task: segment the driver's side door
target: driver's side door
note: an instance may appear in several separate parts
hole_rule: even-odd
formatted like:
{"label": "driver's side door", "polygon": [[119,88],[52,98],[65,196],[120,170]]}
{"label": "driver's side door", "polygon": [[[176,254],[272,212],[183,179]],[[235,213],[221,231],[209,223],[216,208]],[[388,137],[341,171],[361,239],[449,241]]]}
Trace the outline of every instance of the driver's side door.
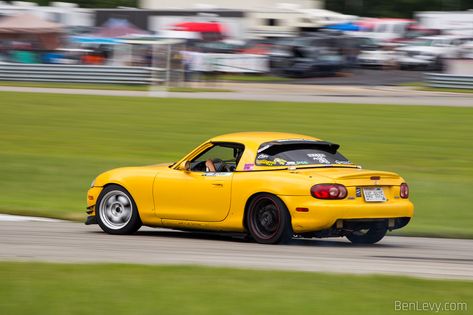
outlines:
{"label": "driver's side door", "polygon": [[191,166],[189,170],[185,170],[173,169],[163,174],[158,175],[155,180],[153,192],[156,206],[156,215],[163,219],[174,220],[200,221],[202,222],[215,222],[224,220],[230,210],[231,189],[233,173],[221,169],[217,172],[205,172],[205,161],[209,159],[213,160],[216,159],[227,161],[233,157],[233,148],[215,145],[190,162]]}

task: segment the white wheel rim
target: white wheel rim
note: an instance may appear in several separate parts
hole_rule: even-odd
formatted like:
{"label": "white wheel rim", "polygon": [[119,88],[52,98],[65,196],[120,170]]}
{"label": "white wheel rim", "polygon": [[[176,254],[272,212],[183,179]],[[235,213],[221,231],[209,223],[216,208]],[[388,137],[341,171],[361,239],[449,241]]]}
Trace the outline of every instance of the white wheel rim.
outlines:
{"label": "white wheel rim", "polygon": [[130,222],[132,215],[133,208],[132,203],[129,197],[123,192],[118,190],[114,190],[107,193],[102,199],[99,206],[99,212],[100,218],[104,225],[111,229],[116,230],[120,229],[124,227]]}

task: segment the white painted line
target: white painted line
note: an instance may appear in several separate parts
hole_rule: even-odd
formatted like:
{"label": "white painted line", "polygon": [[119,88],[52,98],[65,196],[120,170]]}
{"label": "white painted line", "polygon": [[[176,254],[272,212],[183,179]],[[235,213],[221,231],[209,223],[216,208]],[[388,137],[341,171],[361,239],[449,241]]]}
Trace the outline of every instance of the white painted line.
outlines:
{"label": "white painted line", "polygon": [[41,217],[21,216],[14,215],[0,214],[0,221],[9,222],[29,222],[33,221],[44,222],[61,222],[61,220],[45,218]]}

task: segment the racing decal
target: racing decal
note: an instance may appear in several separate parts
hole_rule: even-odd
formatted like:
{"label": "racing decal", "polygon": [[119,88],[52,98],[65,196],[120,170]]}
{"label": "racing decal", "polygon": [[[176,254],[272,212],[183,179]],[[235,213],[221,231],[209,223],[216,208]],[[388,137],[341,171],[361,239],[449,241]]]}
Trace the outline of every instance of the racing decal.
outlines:
{"label": "racing decal", "polygon": [[207,173],[203,173],[203,176],[217,177],[228,176],[232,175],[232,172],[205,172]]}
{"label": "racing decal", "polygon": [[244,165],[244,170],[246,171],[253,170],[254,166],[254,164],[248,163]]}
{"label": "racing decal", "polygon": [[288,161],[285,160],[280,158],[276,158],[273,160],[264,159],[262,160],[258,160],[258,165],[271,166],[282,166],[287,165]]}
{"label": "racing decal", "polygon": [[270,147],[270,145],[266,145],[264,146],[259,148],[257,152],[259,153],[265,150]]}
{"label": "racing decal", "polygon": [[316,161],[321,164],[331,164],[329,160],[326,158],[326,154],[320,153],[310,153],[306,155],[311,158],[315,161]]}
{"label": "racing decal", "polygon": [[275,165],[274,161],[266,160],[266,159],[264,160],[258,160],[258,164],[260,165],[267,166],[271,166]]}
{"label": "racing decal", "polygon": [[269,155],[265,154],[259,154],[257,157],[258,160],[267,159],[269,158]]}
{"label": "racing decal", "polygon": [[275,165],[286,165],[287,161],[283,159],[279,158],[275,158],[274,161]]}
{"label": "racing decal", "polygon": [[350,161],[346,160],[335,160],[335,164],[352,164]]}

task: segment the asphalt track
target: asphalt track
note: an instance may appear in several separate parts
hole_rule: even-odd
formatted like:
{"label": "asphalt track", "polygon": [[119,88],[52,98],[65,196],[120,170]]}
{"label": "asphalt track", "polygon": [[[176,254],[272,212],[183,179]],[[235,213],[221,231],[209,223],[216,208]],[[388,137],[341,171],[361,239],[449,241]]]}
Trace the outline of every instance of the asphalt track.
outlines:
{"label": "asphalt track", "polygon": [[238,100],[301,102],[320,102],[331,103],[404,105],[466,107],[473,107],[473,94],[423,91],[416,90],[411,87],[393,86],[330,86],[295,84],[264,84],[254,83],[250,84],[232,83],[217,83],[211,86],[193,84],[192,87],[210,87],[228,89],[233,92],[180,92],[109,90],[97,90],[77,89],[0,86],[0,91],[44,93],[117,96],[138,97],[162,97],[189,99]]}
{"label": "asphalt track", "polygon": [[15,219],[18,217],[0,216],[0,261],[33,261],[79,263],[104,262],[150,264],[190,264],[245,268],[332,272],[338,273],[403,275],[430,278],[473,279],[473,240],[403,237],[387,237],[377,245],[365,246],[354,246],[344,239],[294,239],[289,245],[263,245],[247,242],[240,238],[224,235],[185,232],[162,229],[142,228],[136,235],[124,236],[108,235],[102,232],[97,225],[87,226],[83,224],[63,221],[38,219]]}

